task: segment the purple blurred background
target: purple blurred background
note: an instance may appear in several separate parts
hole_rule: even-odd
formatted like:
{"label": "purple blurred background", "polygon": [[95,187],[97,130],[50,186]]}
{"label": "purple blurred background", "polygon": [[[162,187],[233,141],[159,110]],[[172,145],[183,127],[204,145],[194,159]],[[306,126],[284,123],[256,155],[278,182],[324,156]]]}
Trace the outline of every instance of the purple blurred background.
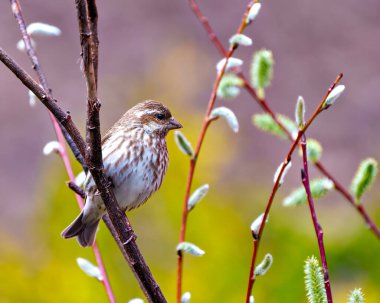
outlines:
{"label": "purple blurred background", "polygon": [[[380,2],[375,0],[361,1],[296,1],[265,1],[257,21],[244,32],[254,39],[254,48],[240,48],[235,55],[245,61],[244,69],[247,73],[253,50],[267,48],[273,51],[275,62],[274,80],[267,92],[267,99],[274,110],[292,116],[297,95],[303,95],[306,101],[309,116],[339,72],[343,72],[346,91],[334,108],[323,114],[309,131],[310,135],[320,140],[324,147],[323,163],[344,183],[348,184],[360,160],[369,155],[380,159],[379,121],[380,69]],[[102,113],[103,131],[113,124],[125,110],[140,100],[151,98],[161,100],[174,110],[177,119],[197,134],[215,76],[215,65],[220,57],[191,11],[186,1],[129,1],[98,1],[100,50],[100,96],[103,103]],[[25,236],[34,205],[31,201],[38,201],[43,187],[39,184],[38,173],[52,165],[62,166],[59,161],[46,158],[42,154],[43,144],[55,138],[46,111],[40,103],[32,109],[28,103],[27,89],[1,64],[0,69],[0,90],[1,94],[0,121],[0,187],[1,197],[0,228],[2,232]],[[63,31],[59,38],[39,38],[37,51],[55,98],[65,110],[70,110],[75,121],[83,130],[85,103],[85,87],[79,64],[80,49],[74,1],[21,1],[27,22],[44,22],[58,26]],[[235,110],[241,124],[241,130],[235,141],[239,147],[234,155],[233,166],[226,163],[225,176],[234,175],[235,180],[244,180],[248,177],[259,184],[267,184],[271,182],[273,172],[286,153],[288,144],[260,132],[251,125],[251,114],[261,111],[244,91],[237,100],[227,102],[219,101]],[[206,0],[198,3],[225,45],[239,23],[247,1]],[[29,60],[14,47],[21,36],[7,1],[1,1],[0,6],[0,46],[12,55],[20,64],[31,72]],[[298,184],[298,174],[294,174],[294,184]]]}

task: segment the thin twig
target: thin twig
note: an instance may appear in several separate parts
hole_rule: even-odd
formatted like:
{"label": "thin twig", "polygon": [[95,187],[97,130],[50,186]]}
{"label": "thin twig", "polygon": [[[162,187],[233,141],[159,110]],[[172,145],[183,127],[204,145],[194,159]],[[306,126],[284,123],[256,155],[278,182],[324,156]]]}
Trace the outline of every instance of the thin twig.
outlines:
{"label": "thin twig", "polygon": [[308,121],[303,129],[299,130],[298,134],[296,138],[293,142],[283,162],[279,173],[276,179],[266,206],[262,221],[256,238],[254,239],[253,246],[253,250],[250,268],[247,290],[246,297],[246,303],[249,303],[249,300],[256,277],[254,274],[255,265],[256,263],[259,246],[268,216],[276,194],[278,190],[280,182],[286,167],[291,160],[292,155],[294,151],[298,145],[300,140],[302,136],[321,111],[322,107],[331,91],[339,82],[343,76],[342,74],[337,76],[334,82],[330,87],[322,100],[314,112],[318,114],[313,115]]}
{"label": "thin twig", "polygon": [[[48,85],[47,79],[42,69],[31,41],[30,35],[28,34],[25,20],[23,16],[20,4],[18,0],[11,0],[11,7],[19,26],[28,55],[32,62],[33,68],[36,72],[40,83],[42,87],[50,98],[52,98],[52,91]],[[78,149],[68,132],[59,124],[51,112],[49,114],[58,140],[62,148],[59,153],[62,160],[63,160],[65,168],[72,183],[75,179],[71,165],[67,152],[65,142],[65,138],[78,161],[84,166],[83,158],[80,154]],[[112,303],[116,302],[103,260],[96,242],[93,246],[93,250],[95,257],[103,278],[101,281],[106,291],[109,301]],[[80,208],[83,208],[83,199],[80,195],[76,194],[76,199]]]}
{"label": "thin twig", "polygon": [[[354,200],[347,190],[324,168],[320,162],[316,162],[315,165],[318,169],[318,170],[332,181],[336,190],[341,193],[350,204],[355,207],[366,223],[378,239],[380,239],[380,229],[374,222],[369,215],[365,209],[363,205],[356,205],[356,203],[352,203]],[[256,91],[249,82],[242,71],[237,71],[236,74],[243,80],[245,89],[253,98],[264,111],[269,114],[278,126],[285,132],[287,136],[290,141],[294,141],[292,135],[286,128],[278,119],[275,113],[269,106],[265,99],[261,98],[257,95]],[[227,52],[212,28],[205,15],[203,14],[195,0],[189,0],[191,8],[207,33],[210,39],[215,46],[219,53],[224,57]]]}
{"label": "thin twig", "polygon": [[355,201],[352,195],[333,177],[320,162],[316,162],[315,165],[322,173],[334,183],[334,186],[337,191],[341,193],[352,206],[357,209],[357,210],[361,215],[366,223],[369,229],[380,239],[380,231],[379,227],[375,224],[361,203],[359,206]]}
{"label": "thin twig", "polygon": [[309,177],[306,147],[306,137],[304,134],[301,138],[301,145],[303,161],[303,169],[301,170],[301,174],[302,182],[304,186],[307,196],[309,206],[311,214],[314,227],[318,241],[318,245],[320,253],[324,275],[324,282],[328,303],[332,303],[333,302],[328,270],[326,255],[324,246],[323,237],[323,231],[321,226],[318,222],[313,200],[312,194],[311,194]]}
{"label": "thin twig", "polygon": [[83,199],[85,199],[85,195],[86,197],[84,190],[82,188],[75,184],[75,182],[70,181],[66,183],[68,187]]}
{"label": "thin twig", "polygon": [[[238,46],[231,46],[225,56],[225,63],[221,70],[217,73],[216,79],[214,83],[213,88],[204,119],[201,131],[199,136],[194,154],[190,161],[190,165],[187,182],[182,213],[182,222],[181,224],[179,241],[181,242],[185,241],[187,221],[188,215],[188,202],[189,198],[196,165],[203,142],[207,131],[209,126],[213,120],[209,118],[216,100],[216,94],[221,80],[225,72],[228,60],[233,54],[237,47]],[[179,251],[177,259],[177,303],[181,302],[182,286],[183,257],[183,254]],[[254,1],[250,1],[245,11],[244,15],[240,24],[237,30],[237,33],[241,33],[244,31],[246,24],[245,20],[248,13]]]}

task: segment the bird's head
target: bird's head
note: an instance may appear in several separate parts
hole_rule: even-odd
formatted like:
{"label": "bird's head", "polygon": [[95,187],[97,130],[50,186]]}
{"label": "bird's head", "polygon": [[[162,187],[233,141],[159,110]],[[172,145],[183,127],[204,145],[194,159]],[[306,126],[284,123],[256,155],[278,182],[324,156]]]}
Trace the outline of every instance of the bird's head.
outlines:
{"label": "bird's head", "polygon": [[137,124],[142,126],[146,132],[150,134],[155,133],[163,135],[166,135],[170,130],[175,129],[182,128],[182,125],[173,118],[169,109],[159,102],[150,100],[139,103],[128,111],[133,117]]}

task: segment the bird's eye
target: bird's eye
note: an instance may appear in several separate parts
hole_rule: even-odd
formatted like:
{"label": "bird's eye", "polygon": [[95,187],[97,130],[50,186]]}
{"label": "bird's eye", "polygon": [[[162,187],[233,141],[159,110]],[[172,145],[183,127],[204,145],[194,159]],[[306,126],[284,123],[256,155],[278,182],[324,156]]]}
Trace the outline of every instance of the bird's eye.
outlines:
{"label": "bird's eye", "polygon": [[163,120],[165,117],[165,115],[160,113],[158,114],[156,114],[155,117],[160,120]]}

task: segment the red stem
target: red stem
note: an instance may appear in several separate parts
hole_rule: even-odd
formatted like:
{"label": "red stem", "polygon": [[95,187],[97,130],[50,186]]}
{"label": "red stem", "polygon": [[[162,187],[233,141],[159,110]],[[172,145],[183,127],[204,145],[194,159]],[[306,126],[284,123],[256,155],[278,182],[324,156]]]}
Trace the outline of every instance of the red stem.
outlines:
{"label": "red stem", "polygon": [[266,206],[266,207],[257,237],[254,241],[252,258],[250,268],[248,283],[246,297],[246,303],[249,303],[249,297],[250,297],[255,279],[256,278],[254,274],[255,264],[257,259],[257,255],[261,238],[264,230],[265,224],[267,219],[277,191],[279,189],[280,181],[286,167],[289,163],[291,161],[291,157],[294,151],[297,146],[300,139],[301,134],[300,132],[289,150],[284,162],[283,162],[279,173],[276,179]]}
{"label": "red stem", "polygon": [[357,211],[361,214],[369,229],[380,239],[380,230],[370,217],[365,209],[362,204],[357,204],[354,199],[352,195],[333,177],[320,162],[316,162],[315,165],[322,173],[334,183],[334,186],[337,191],[341,193],[352,206],[357,209]]}
{"label": "red stem", "polygon": [[207,33],[210,39],[216,47],[222,57],[225,57],[227,52],[217,35],[216,35],[208,21],[207,17],[203,14],[195,0],[189,0],[189,3],[191,8],[198,19]]}
{"label": "red stem", "polygon": [[[180,230],[180,234],[179,241],[181,242],[185,241],[187,221],[188,215],[188,201],[190,194],[192,182],[197,161],[207,130],[210,124],[214,120],[210,119],[210,115],[215,104],[217,94],[217,90],[219,86],[221,80],[225,72],[228,60],[233,54],[237,47],[235,46],[231,47],[225,55],[225,62],[222,68],[218,73],[216,78],[206,112],[203,123],[202,127],[197,143],[193,158],[190,161],[190,166],[186,188],[182,213],[182,220]],[[180,303],[181,299],[182,289],[183,260],[183,254],[179,251],[177,261],[177,303]],[[236,33],[242,33],[246,25],[245,21],[248,13],[254,1],[252,0],[248,5],[238,29]],[[195,1],[192,1],[192,7],[196,7]],[[208,24],[207,20],[203,21]]]}
{"label": "red stem", "polygon": [[251,294],[253,285],[255,281],[255,277],[254,273],[255,265],[257,258],[257,254],[259,247],[259,245],[262,235],[271,207],[280,184],[280,181],[286,167],[291,160],[292,155],[294,151],[298,145],[301,137],[305,132],[321,111],[323,105],[332,89],[337,85],[343,76],[342,74],[337,76],[334,82],[330,87],[322,100],[312,116],[308,121],[302,130],[299,131],[297,137],[293,142],[291,146],[283,163],[274,185],[272,188],[271,194],[267,203],[262,222],[261,223],[257,238],[254,241],[253,251],[248,282],[246,297],[246,303],[249,303],[249,298]]}
{"label": "red stem", "polygon": [[309,206],[314,227],[318,241],[318,245],[324,273],[324,282],[328,303],[332,303],[333,302],[328,270],[327,262],[324,244],[323,239],[323,231],[321,226],[318,221],[311,192],[310,187],[307,158],[306,145],[306,138],[304,134],[301,140],[301,144],[303,160],[302,180],[307,196]]}

